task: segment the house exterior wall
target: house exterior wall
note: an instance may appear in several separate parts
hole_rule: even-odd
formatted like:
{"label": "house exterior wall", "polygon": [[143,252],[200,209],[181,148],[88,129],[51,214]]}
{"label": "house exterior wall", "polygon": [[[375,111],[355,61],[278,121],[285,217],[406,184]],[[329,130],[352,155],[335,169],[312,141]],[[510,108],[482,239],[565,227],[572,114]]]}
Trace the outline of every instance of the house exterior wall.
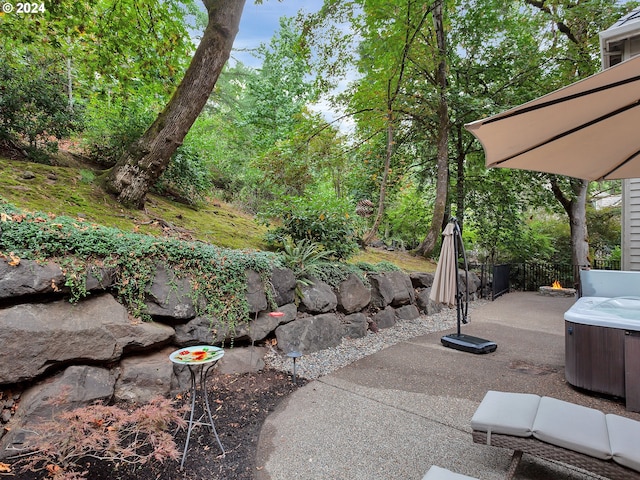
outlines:
{"label": "house exterior wall", "polygon": [[[610,28],[600,33],[600,39],[602,63],[602,68],[605,69],[627,59],[640,54],[640,8],[636,8],[617,22]],[[621,269],[626,270],[640,271],[640,179],[623,179],[622,226],[622,233],[621,244],[622,256]]]}
{"label": "house exterior wall", "polygon": [[622,269],[627,270],[640,271],[640,179],[636,178],[623,180],[622,239]]}

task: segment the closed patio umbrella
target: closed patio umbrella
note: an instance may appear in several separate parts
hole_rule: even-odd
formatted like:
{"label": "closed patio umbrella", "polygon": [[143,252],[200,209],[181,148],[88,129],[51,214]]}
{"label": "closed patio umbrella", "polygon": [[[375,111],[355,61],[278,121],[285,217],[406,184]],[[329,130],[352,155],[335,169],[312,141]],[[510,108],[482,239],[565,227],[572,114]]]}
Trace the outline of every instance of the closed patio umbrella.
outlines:
{"label": "closed patio umbrella", "polygon": [[499,114],[464,125],[481,143],[484,149],[487,167],[501,167],[537,171],[569,176],[586,180],[635,178],[640,176],[640,57],[636,56],[615,66],[532,101]]}
{"label": "closed patio umbrella", "polygon": [[448,223],[442,234],[443,238],[440,256],[437,265],[433,283],[430,294],[430,300],[450,306],[456,305],[458,264],[454,234],[454,223]]}
{"label": "closed patio umbrella", "polygon": [[461,334],[461,323],[467,323],[468,301],[468,290],[465,285],[466,296],[463,301],[463,294],[460,287],[459,281],[458,257],[461,252],[464,261],[465,275],[465,283],[468,283],[468,268],[462,240],[460,227],[456,219],[452,218],[443,231],[443,239],[440,257],[436,269],[430,295],[430,300],[451,306],[455,305],[457,312],[457,333],[446,335],[441,338],[441,343],[448,347],[473,353],[489,353],[495,351],[497,347],[495,343],[484,339],[467,335]]}

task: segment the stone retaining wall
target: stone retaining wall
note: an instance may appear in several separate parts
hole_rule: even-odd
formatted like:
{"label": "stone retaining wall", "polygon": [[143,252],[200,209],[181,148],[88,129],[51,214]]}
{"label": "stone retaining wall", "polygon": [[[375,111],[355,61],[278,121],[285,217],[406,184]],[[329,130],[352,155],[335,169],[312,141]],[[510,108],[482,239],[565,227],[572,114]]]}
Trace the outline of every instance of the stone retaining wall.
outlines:
{"label": "stone retaining wall", "polygon": [[[0,342],[4,359],[0,363],[0,419],[3,427],[0,433],[0,459],[28,446],[28,426],[51,415],[52,402],[65,395],[68,408],[84,405],[97,400],[146,402],[155,395],[168,395],[188,388],[188,371],[169,362],[168,356],[173,350],[185,346],[201,344],[228,345],[233,338],[234,348],[227,348],[217,368],[226,373],[259,370],[264,367],[263,357],[275,337],[277,348],[285,352],[295,350],[307,353],[339,345],[343,336],[362,337],[371,329],[387,328],[399,321],[435,313],[443,307],[428,300],[434,274],[393,272],[368,275],[369,287],[353,274],[334,289],[319,280],[301,289],[301,298],[296,299],[296,278],[289,269],[274,269],[266,286],[256,272],[245,271],[250,318],[232,330],[218,319],[198,316],[188,279],[177,279],[173,273],[160,264],[144,300],[153,322],[143,322],[130,316],[126,309],[110,294],[113,275],[107,270],[87,280],[88,296],[76,304],[69,303],[63,270],[54,263],[42,264],[24,260],[14,266],[0,259]],[[274,289],[270,292],[282,316],[271,316],[265,288]],[[480,282],[471,275],[470,297],[474,298]]]}

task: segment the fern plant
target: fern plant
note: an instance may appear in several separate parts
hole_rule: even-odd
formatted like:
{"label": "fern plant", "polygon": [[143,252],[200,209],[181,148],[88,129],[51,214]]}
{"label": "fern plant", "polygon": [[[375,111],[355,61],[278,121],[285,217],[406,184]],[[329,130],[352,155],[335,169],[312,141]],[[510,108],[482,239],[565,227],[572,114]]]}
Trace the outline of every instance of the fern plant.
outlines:
{"label": "fern plant", "polygon": [[311,277],[318,277],[321,273],[323,267],[330,263],[334,252],[330,250],[324,250],[320,244],[307,240],[301,240],[295,243],[290,237],[283,243],[282,260],[283,264],[292,271],[296,277],[299,287],[303,285],[309,285]]}
{"label": "fern plant", "polygon": [[293,271],[297,278],[306,278],[316,276],[321,269],[322,266],[330,262],[334,252],[331,250],[326,250],[318,243],[305,239],[295,242],[289,238],[283,243],[282,259],[284,264]]}

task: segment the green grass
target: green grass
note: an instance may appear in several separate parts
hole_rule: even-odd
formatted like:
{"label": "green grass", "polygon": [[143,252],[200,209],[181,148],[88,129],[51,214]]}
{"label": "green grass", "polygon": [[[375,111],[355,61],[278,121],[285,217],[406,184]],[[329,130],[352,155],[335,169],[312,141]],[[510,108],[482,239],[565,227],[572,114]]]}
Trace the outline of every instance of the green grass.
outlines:
{"label": "green grass", "polygon": [[434,272],[436,268],[436,263],[423,257],[415,256],[407,252],[389,251],[379,249],[369,248],[349,259],[349,263],[364,262],[374,264],[384,261],[390,262],[396,265],[403,270],[407,272]]}
{"label": "green grass", "polygon": [[[204,241],[226,248],[262,250],[266,248],[263,238],[266,229],[256,223],[252,217],[223,202],[213,199],[198,209],[152,194],[148,195],[144,211],[123,208],[111,195],[104,193],[97,180],[100,172],[91,173],[85,168],[50,166],[22,161],[0,158],[0,195],[10,203],[21,209],[83,218],[87,221],[131,232],[146,233],[159,236],[168,235]],[[30,179],[24,178],[25,172],[31,172],[36,176]]]}

